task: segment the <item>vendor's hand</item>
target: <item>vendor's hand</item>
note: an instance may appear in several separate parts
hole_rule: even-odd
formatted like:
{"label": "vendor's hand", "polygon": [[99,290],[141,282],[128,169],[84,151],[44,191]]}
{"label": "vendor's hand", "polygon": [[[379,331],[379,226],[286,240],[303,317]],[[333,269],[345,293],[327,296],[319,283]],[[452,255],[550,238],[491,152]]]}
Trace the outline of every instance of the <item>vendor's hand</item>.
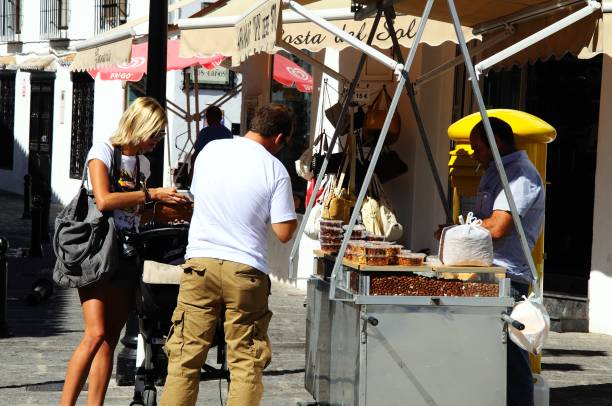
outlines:
{"label": "vendor's hand", "polygon": [[156,188],[152,189],[148,189],[152,200],[157,201],[161,201],[167,203],[176,204],[189,202],[189,199],[184,195],[177,192],[176,188]]}
{"label": "vendor's hand", "polygon": [[441,238],[442,233],[443,229],[449,226],[454,225],[452,224],[440,224],[439,223],[438,228],[434,233],[434,237],[436,240],[440,240]]}

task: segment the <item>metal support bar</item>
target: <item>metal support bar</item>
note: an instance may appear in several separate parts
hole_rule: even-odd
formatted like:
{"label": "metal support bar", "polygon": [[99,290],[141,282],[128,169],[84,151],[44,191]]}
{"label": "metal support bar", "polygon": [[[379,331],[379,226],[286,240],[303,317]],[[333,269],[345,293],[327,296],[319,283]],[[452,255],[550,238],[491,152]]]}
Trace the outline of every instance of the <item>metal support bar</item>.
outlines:
{"label": "metal support bar", "polygon": [[[463,55],[458,55],[453,59],[442,64],[418,77],[413,83],[415,90],[424,84],[453,68],[463,63]],[[472,57],[480,54],[514,34],[514,30],[512,26],[508,26],[506,30],[493,38],[482,43],[471,52]]]}
{"label": "metal support bar", "polygon": [[285,5],[291,7],[294,11],[328,31],[346,42],[350,45],[387,66],[395,72],[393,73],[399,73],[403,66],[391,58],[379,51],[369,45],[364,45],[363,42],[342,30],[299,4],[293,0],[284,0]]}
{"label": "metal support bar", "polygon": [[[444,209],[446,217],[446,221],[449,225],[453,221],[452,211],[442,183],[438,169],[432,152],[427,133],[413,87],[409,75],[408,71],[405,71],[406,79],[405,84],[406,92],[410,101],[413,113],[419,130],[419,134],[425,151],[438,194]],[[390,13],[390,9],[386,8],[384,12],[385,20],[394,46],[395,56],[398,60],[402,59],[399,41],[398,41],[394,26],[394,23]],[[414,42],[413,49],[418,46],[418,42]]]}
{"label": "metal support bar", "polygon": [[[306,210],[299,228],[290,254],[288,275],[290,281],[295,280],[294,260],[308,219],[313,207],[315,199],[313,195],[307,205]],[[359,80],[367,58],[367,54],[363,53],[361,57],[354,76],[342,105],[341,112],[339,116],[338,123],[342,123],[345,119],[347,114],[349,105],[353,96]],[[337,124],[332,138],[313,189],[315,191],[319,190],[328,165],[331,154],[341,131],[341,126]],[[372,43],[382,15],[382,10],[379,10],[373,22],[367,41],[368,46]]]}
{"label": "metal support bar", "polygon": [[200,125],[201,115],[198,113],[200,112],[199,105],[199,88],[198,71],[196,66],[193,66],[192,68],[194,79],[194,93],[195,109],[197,116],[195,120],[196,132],[196,138],[198,134],[199,136],[200,130]]}
{"label": "metal support bar", "polygon": [[166,100],[166,103],[172,106],[176,111],[180,112],[180,114],[178,114],[180,117],[186,119],[186,118],[188,115],[187,111],[175,103],[170,100]]}
{"label": "metal support bar", "polygon": [[472,33],[475,35],[479,35],[511,24],[522,23],[536,18],[540,18],[551,13],[557,12],[570,6],[580,3],[584,4],[585,0],[559,0],[547,3],[543,6],[530,7],[523,11],[491,21],[474,26]]}
{"label": "metal support bar", "polygon": [[[356,209],[352,212],[350,220],[334,264],[330,280],[330,291],[329,296],[330,300],[336,300],[336,289],[338,273],[342,265],[342,261],[355,224],[359,213],[358,208],[362,205],[382,149],[394,114],[397,108],[402,91],[406,83],[408,73],[416,54],[417,46],[411,46],[406,63],[403,67],[400,78],[393,97],[388,108],[388,112],[379,136],[364,178],[363,183],[355,204]],[[418,44],[422,37],[434,0],[428,0],[425,7],[417,32],[414,38],[414,44]]]}
{"label": "metal support bar", "polygon": [[468,72],[472,89],[477,101],[478,106],[486,132],[487,138],[493,155],[494,161],[502,183],[511,211],[515,226],[519,235],[521,245],[523,252],[532,274],[535,296],[541,299],[541,292],[538,275],[535,266],[516,205],[501,158],[493,133],[482,95],[479,87],[476,73],[469,54],[455,5],[453,0],[447,0],[449,10],[455,29],[460,48],[464,58],[466,68]]}
{"label": "metal support bar", "polygon": [[550,36],[601,9],[601,2],[590,0],[585,7],[574,13],[529,36],[509,47],[490,57],[482,61],[475,66],[475,70],[477,77],[490,68],[505,59]]}
{"label": "metal support bar", "polygon": [[289,52],[297,56],[301,59],[320,69],[321,71],[343,83],[343,87],[350,83],[349,79],[344,76],[338,72],[335,71],[309,55],[292,45],[284,41],[280,41],[277,45],[281,46],[283,48]]}

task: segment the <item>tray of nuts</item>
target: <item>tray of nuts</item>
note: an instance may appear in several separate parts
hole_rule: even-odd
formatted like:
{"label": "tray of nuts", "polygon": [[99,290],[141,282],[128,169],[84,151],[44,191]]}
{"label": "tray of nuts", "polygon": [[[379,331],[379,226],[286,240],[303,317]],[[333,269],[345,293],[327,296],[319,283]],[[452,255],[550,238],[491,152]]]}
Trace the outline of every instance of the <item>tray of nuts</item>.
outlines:
{"label": "tray of nuts", "polygon": [[446,296],[469,297],[499,297],[499,286],[495,283],[473,282],[467,282],[455,279],[450,280],[442,278],[430,277],[412,273],[398,274],[388,274],[374,273],[370,275],[370,286],[369,291],[370,295],[385,296]]}

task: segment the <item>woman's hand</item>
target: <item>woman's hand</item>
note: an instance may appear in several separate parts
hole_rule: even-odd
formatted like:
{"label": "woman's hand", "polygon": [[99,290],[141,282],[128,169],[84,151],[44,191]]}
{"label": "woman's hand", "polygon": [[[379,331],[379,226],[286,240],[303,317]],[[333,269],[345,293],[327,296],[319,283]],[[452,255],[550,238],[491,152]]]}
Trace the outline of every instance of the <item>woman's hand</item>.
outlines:
{"label": "woman's hand", "polygon": [[186,196],[177,192],[176,188],[154,188],[149,190],[150,196],[153,201],[160,201],[173,204],[186,203],[190,201]]}

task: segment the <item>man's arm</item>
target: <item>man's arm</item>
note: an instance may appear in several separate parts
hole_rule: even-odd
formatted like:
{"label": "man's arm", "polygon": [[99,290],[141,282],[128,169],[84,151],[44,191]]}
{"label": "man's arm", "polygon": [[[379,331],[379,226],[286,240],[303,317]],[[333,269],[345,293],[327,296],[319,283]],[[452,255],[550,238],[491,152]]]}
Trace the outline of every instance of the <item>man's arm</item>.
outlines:
{"label": "man's arm", "polygon": [[492,239],[498,239],[503,237],[509,234],[514,226],[512,215],[509,212],[501,210],[494,210],[491,216],[487,218],[482,220],[482,226],[488,230],[491,234]]}
{"label": "man's arm", "polygon": [[272,229],[276,236],[282,243],[286,243],[292,239],[298,225],[297,220],[293,219],[295,220],[291,220],[272,224]]}

